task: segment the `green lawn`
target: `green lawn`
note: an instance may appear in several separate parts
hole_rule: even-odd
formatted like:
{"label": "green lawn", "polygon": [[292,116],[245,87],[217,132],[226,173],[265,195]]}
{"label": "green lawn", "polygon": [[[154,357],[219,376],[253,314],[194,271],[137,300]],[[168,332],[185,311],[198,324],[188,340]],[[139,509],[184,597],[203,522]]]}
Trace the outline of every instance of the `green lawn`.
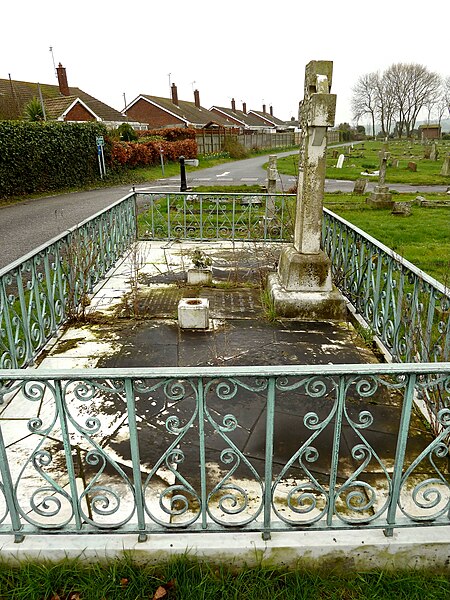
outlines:
{"label": "green lawn", "polygon": [[321,571],[304,570],[300,569],[289,571],[277,567],[270,568],[260,567],[237,570],[181,558],[162,565],[137,565],[128,559],[104,564],[97,563],[91,564],[67,561],[60,564],[27,564],[20,566],[0,565],[0,598],[11,600],[125,600],[149,599],[182,600],[326,600],[392,600],[443,600],[450,597],[450,581],[446,574],[420,570],[355,572],[324,567]]}
{"label": "green lawn", "polygon": [[[450,141],[438,141],[439,157],[437,161],[424,158],[424,145],[418,141],[413,142],[392,140],[385,144],[381,142],[366,141],[362,144],[356,142],[352,151],[349,147],[328,148],[326,177],[332,179],[355,180],[362,177],[361,173],[379,170],[379,153],[385,146],[390,155],[386,176],[386,183],[404,183],[412,185],[450,185],[450,177],[445,177],[440,174],[444,158],[450,151]],[[298,154],[278,159],[277,164],[279,172],[295,176],[298,174]],[[345,157],[343,169],[336,169],[337,158],[333,157],[333,153],[344,153]],[[412,172],[407,167],[409,162],[416,162],[418,171]],[[369,180],[377,181],[379,177],[365,176]],[[394,166],[395,161],[398,161],[398,166]]]}
{"label": "green lawn", "polygon": [[354,199],[349,195],[339,195],[339,204],[335,204],[338,196],[326,195],[325,205],[333,211],[352,223],[392,249],[430,275],[446,285],[450,284],[449,276],[450,272],[450,203],[448,208],[428,208],[413,206],[411,217],[401,217],[392,215],[390,210],[370,209],[364,205],[354,206]]}

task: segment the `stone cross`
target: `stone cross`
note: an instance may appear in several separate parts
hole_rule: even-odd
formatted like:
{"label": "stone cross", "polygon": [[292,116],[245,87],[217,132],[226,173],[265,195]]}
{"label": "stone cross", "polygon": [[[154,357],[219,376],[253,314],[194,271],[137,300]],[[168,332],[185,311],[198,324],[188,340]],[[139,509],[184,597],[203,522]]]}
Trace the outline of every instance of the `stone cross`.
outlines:
{"label": "stone cross", "polygon": [[390,154],[384,150],[379,153],[380,158],[379,177],[378,184],[380,187],[385,185],[386,174],[387,166],[387,162],[390,156]]}
{"label": "stone cross", "polygon": [[300,167],[298,183],[297,202],[294,236],[294,247],[299,252],[307,254],[315,254],[320,252],[326,160],[326,129],[334,125],[336,102],[336,94],[329,94],[332,82],[332,61],[312,61],[306,66],[305,75],[304,99],[300,104],[300,118],[302,130],[302,140],[300,152]]}

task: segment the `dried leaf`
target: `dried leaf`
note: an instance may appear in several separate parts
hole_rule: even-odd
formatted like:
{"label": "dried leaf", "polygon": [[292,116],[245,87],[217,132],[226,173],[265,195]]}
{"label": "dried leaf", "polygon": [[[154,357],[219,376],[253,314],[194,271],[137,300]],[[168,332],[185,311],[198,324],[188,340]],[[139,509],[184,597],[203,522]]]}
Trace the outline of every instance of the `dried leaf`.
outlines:
{"label": "dried leaf", "polygon": [[174,587],[176,582],[175,579],[172,579],[163,586],[167,589],[165,590],[172,589]]}
{"label": "dried leaf", "polygon": [[121,578],[120,583],[121,587],[123,587],[123,588],[127,586],[129,582],[130,581],[126,578]]}
{"label": "dried leaf", "polygon": [[167,595],[167,591],[164,587],[160,586],[159,586],[156,591],[153,597],[153,600],[158,600],[165,597]]}
{"label": "dried leaf", "polygon": [[79,593],[74,593],[69,596],[69,600],[80,600],[80,598],[81,598]]}

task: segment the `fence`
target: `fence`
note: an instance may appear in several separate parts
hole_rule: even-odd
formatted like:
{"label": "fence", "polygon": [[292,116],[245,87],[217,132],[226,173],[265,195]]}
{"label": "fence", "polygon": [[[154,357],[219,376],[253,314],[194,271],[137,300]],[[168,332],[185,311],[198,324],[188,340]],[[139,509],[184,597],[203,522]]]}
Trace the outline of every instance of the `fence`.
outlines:
{"label": "fence", "polygon": [[138,202],[145,207],[138,218],[138,235],[140,239],[187,239],[201,241],[213,240],[250,241],[291,241],[293,232],[292,227],[295,214],[295,195],[274,194],[272,195],[262,194],[198,193],[142,193],[137,195]]}
{"label": "fence", "polygon": [[450,290],[384,245],[340,217],[325,209],[324,214],[323,242],[324,250],[331,257],[333,281],[349,300],[390,353],[394,361],[413,362],[450,361]]}
{"label": "fence", "polygon": [[[450,486],[447,478],[448,438],[450,431],[450,408],[438,411],[439,433],[418,440],[411,410],[415,394],[450,393],[450,363],[413,365],[348,365],[114,370],[60,371],[4,371],[0,376],[0,394],[5,402],[20,404],[28,417],[13,426],[20,450],[11,441],[12,432],[4,425],[0,433],[1,510],[0,533],[14,533],[18,542],[25,534],[49,533],[135,532],[143,539],[152,532],[232,530],[261,531],[267,539],[272,531],[287,530],[383,528],[388,536],[395,528],[414,525],[449,525]],[[379,433],[389,423],[392,448]],[[291,444],[286,445],[286,424],[296,429]],[[27,432],[26,445],[21,437]]]}
{"label": "fence", "polygon": [[33,363],[34,359],[62,324],[76,312],[84,310],[88,294],[135,238],[136,225],[134,196],[130,195],[102,211],[19,260],[0,270],[0,369],[23,368]]}
{"label": "fence", "polygon": [[196,138],[199,155],[209,154],[223,151],[223,145],[227,137],[231,137],[238,140],[240,144],[249,150],[256,148],[261,149],[290,148],[294,146],[298,146],[300,142],[300,134],[292,132],[275,132],[267,133],[251,131],[245,131],[239,134],[222,129],[197,130]]}

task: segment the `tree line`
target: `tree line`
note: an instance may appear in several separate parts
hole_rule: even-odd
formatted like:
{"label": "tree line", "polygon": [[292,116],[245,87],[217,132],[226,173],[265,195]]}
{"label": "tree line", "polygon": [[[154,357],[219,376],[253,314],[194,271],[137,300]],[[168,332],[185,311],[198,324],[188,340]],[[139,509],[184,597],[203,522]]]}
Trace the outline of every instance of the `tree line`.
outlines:
{"label": "tree line", "polygon": [[372,72],[360,76],[352,90],[352,109],[353,117],[357,123],[363,117],[368,115],[371,120],[373,135],[377,123],[384,137],[394,133],[400,137],[405,134],[410,137],[415,127],[418,116],[424,109],[427,113],[427,122],[433,117],[440,124],[444,115],[450,115],[450,77],[445,78],[436,73],[431,71],[425,66],[413,63],[397,63],[392,65],[383,72]]}

